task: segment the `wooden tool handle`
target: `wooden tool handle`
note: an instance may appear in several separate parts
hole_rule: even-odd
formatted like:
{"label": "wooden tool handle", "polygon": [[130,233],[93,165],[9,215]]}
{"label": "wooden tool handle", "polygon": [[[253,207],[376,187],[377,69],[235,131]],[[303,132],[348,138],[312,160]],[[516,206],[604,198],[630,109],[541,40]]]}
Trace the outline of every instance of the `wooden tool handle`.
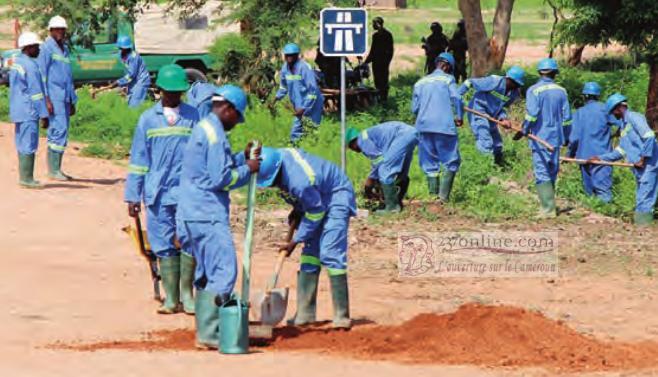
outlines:
{"label": "wooden tool handle", "polygon": [[[464,110],[473,114],[484,118],[506,128],[503,124],[503,122],[489,115],[464,106]],[[531,134],[524,135],[534,141],[540,144],[552,153],[554,151],[554,147],[550,144],[544,140],[536,136]],[[519,128],[514,127],[510,127],[510,129],[517,132],[523,131]]]}
{"label": "wooden tool handle", "polygon": [[561,157],[560,159],[561,161],[570,162],[576,163],[582,165],[588,164],[595,165],[613,166],[622,167],[627,167],[631,168],[636,167],[632,164],[628,163],[605,161],[601,160],[597,161],[588,162],[588,160],[572,158],[568,157]]}

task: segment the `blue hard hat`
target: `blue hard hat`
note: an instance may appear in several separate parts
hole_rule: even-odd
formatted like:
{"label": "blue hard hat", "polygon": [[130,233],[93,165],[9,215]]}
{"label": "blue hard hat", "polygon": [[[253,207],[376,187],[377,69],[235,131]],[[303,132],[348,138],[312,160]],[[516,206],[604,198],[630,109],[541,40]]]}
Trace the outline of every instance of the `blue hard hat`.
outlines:
{"label": "blue hard hat", "polygon": [[620,93],[615,93],[609,97],[606,102],[606,110],[609,114],[610,113],[620,104],[627,101],[627,97],[626,97]]}
{"label": "blue hard hat", "polygon": [[525,85],[523,79],[524,81],[525,72],[521,67],[517,66],[513,66],[508,69],[506,73],[506,77],[509,78],[514,81],[521,86]]}
{"label": "blue hard hat", "polygon": [[444,61],[450,64],[451,67],[454,68],[456,63],[455,62],[454,56],[450,53],[446,52],[444,52],[440,54],[435,59],[434,63],[436,64],[441,61]]}
{"label": "blue hard hat", "polygon": [[257,178],[257,183],[258,187],[271,187],[280,169],[282,160],[281,152],[278,149],[269,147],[262,147],[260,156],[261,162]]}
{"label": "blue hard hat", "polygon": [[286,55],[300,54],[300,49],[298,45],[294,43],[289,43],[285,45],[283,49],[283,54]]}
{"label": "blue hard hat", "polygon": [[559,69],[558,64],[556,60],[551,58],[544,58],[538,63],[537,68],[538,71],[559,71]]}
{"label": "blue hard hat", "polygon": [[240,116],[240,122],[244,122],[244,114],[247,107],[247,96],[244,91],[240,88],[234,85],[224,85],[218,88],[215,92],[215,96],[213,97],[213,101],[221,100],[225,100],[233,105],[238,112]]}
{"label": "blue hard hat", "polygon": [[131,37],[128,35],[120,35],[117,39],[116,46],[121,49],[132,49],[133,45]]}
{"label": "blue hard hat", "polygon": [[600,96],[601,94],[601,88],[599,84],[595,82],[588,82],[584,84],[582,92],[583,95],[587,95]]}

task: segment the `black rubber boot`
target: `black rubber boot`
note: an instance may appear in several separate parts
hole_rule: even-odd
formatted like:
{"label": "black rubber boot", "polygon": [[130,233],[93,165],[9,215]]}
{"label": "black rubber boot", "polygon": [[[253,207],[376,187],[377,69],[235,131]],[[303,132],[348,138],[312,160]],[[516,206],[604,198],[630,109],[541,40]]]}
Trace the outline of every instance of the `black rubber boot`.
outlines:
{"label": "black rubber boot", "polygon": [[288,320],[288,325],[293,325],[298,326],[311,324],[316,322],[317,292],[320,272],[310,273],[302,271],[299,271],[297,281],[297,309],[296,314],[292,318]]}
{"label": "black rubber boot", "polygon": [[506,165],[505,162],[504,156],[502,152],[494,152],[494,164],[500,167],[504,167]]}
{"label": "black rubber boot", "polygon": [[349,292],[348,287],[347,274],[342,274],[340,275],[330,276],[331,292],[334,312],[333,325],[334,328],[340,328],[347,329],[351,328],[351,322],[349,308]]}
{"label": "black rubber boot", "polygon": [[405,176],[400,178],[399,177],[396,181],[396,185],[398,186],[398,203],[401,209],[405,208],[404,207],[403,205],[403,201],[406,196],[410,182],[409,176]]}

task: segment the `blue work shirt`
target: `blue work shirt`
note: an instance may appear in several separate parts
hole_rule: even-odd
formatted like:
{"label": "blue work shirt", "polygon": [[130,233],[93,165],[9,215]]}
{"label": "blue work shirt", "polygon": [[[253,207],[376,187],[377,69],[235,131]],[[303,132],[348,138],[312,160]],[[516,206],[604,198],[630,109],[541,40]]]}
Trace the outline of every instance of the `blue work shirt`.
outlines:
{"label": "blue work shirt", "polygon": [[638,163],[643,156],[645,159],[645,170],[649,170],[653,171],[658,169],[658,149],[654,132],[648,125],[645,117],[639,113],[628,110],[624,113],[623,120],[624,125],[621,131],[619,144],[615,149],[608,153],[599,156],[602,160],[611,161],[615,161],[624,158],[630,163]]}
{"label": "blue work shirt", "polygon": [[185,151],[182,168],[180,195],[177,211],[177,218],[184,221],[215,221],[227,223],[229,218],[229,207],[230,203],[229,190],[240,187],[248,183],[251,174],[249,167],[245,163],[244,152],[233,154],[222,123],[214,113],[210,113],[195,126]]}
{"label": "blue work shirt", "polygon": [[117,84],[120,86],[127,86],[129,90],[137,85],[148,87],[151,85],[151,79],[148,71],[146,65],[140,55],[133,50],[127,55],[125,59],[121,56],[121,52],[119,52],[119,59],[124,66],[125,75],[117,80]]}
{"label": "blue work shirt", "polygon": [[487,77],[467,79],[459,88],[459,93],[462,97],[468,92],[473,92],[473,96],[469,103],[469,107],[474,110],[485,113],[497,119],[507,119],[506,107],[508,107],[516,101],[520,96],[520,89],[516,89],[508,91],[506,87],[506,78],[498,75],[492,75]]}
{"label": "blue work shirt", "polygon": [[389,121],[367,129],[361,132],[357,139],[357,144],[360,148],[362,153],[371,160],[371,170],[369,177],[375,179],[379,178],[377,173],[379,166],[384,160],[384,155],[389,149],[392,143],[401,135],[409,132],[413,133],[417,130],[405,123],[397,121]]}
{"label": "blue work shirt", "polygon": [[594,100],[589,100],[584,106],[580,108],[574,113],[573,124],[569,139],[569,156],[574,156],[579,159],[588,159],[594,156],[599,156],[611,151],[611,128],[610,119],[605,104]]}
{"label": "blue work shirt", "polygon": [[[40,53],[38,57],[38,63],[45,85],[46,95],[53,102],[61,102],[70,103],[75,105],[77,101],[72,74],[69,49],[65,44],[62,50],[53,37],[48,37],[45,42],[41,45]],[[67,109],[61,109],[55,105],[55,112],[67,112]]]}
{"label": "blue work shirt", "polygon": [[304,115],[309,115],[318,100],[323,103],[323,97],[320,89],[317,83],[315,73],[308,63],[300,59],[293,66],[292,71],[287,63],[284,63],[280,74],[280,87],[276,94],[276,99],[280,100],[287,94],[295,109],[305,109]]}
{"label": "blue work shirt", "polygon": [[15,57],[13,63],[10,67],[9,76],[10,93],[9,94],[10,120],[15,123],[37,120],[48,117],[45,99],[45,92],[41,74],[37,62],[32,58],[22,53]]}
{"label": "blue work shirt", "polygon": [[196,109],[184,103],[180,103],[178,120],[171,127],[164,116],[162,102],[156,104],[141,115],[134,134],[131,150],[127,179],[125,189],[125,201],[136,203],[143,199],[145,205],[149,206],[157,203],[161,205],[175,205],[178,200],[178,193],[184,150],[192,131],[193,126],[198,122],[198,113]]}
{"label": "blue work shirt", "polygon": [[300,149],[287,148],[281,150],[282,160],[280,173],[281,177],[278,187],[288,195],[287,201],[294,206],[296,210],[305,213],[294,237],[295,242],[307,242],[321,224],[330,207],[335,206],[342,206],[348,211],[347,216],[354,216],[356,212],[356,205],[353,187],[348,177],[334,164],[319,157],[307,153]]}
{"label": "blue work shirt", "polygon": [[187,103],[194,107],[199,111],[199,115],[201,119],[205,118],[212,111],[212,98],[216,91],[217,87],[213,84],[196,81],[198,82],[193,83],[187,93]]}
{"label": "blue work shirt", "polygon": [[[539,81],[528,89],[526,95],[526,111],[525,120],[523,124],[523,130],[525,134],[531,133],[546,141],[554,147],[558,147],[563,146],[565,139],[563,127],[571,126],[572,120],[571,110],[566,90],[551,79],[547,77],[541,77]],[[534,149],[543,147],[534,141],[529,140],[530,147]]]}
{"label": "blue work shirt", "polygon": [[463,120],[463,108],[461,96],[459,95],[457,86],[453,75],[445,73],[441,69],[437,68],[434,72],[419,80],[414,86],[412,102],[412,111],[416,116],[416,121],[415,125],[418,131],[422,133],[438,133],[450,135],[457,135],[457,131],[455,123],[456,119]]}

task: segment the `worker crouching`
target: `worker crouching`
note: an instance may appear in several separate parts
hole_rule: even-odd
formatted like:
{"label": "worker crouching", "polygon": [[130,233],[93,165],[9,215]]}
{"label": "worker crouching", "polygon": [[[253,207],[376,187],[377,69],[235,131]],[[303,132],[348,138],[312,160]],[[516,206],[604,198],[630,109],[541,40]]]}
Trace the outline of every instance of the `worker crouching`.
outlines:
{"label": "worker crouching", "polygon": [[258,187],[276,187],[280,189],[284,199],[294,207],[288,219],[299,224],[295,235],[289,243],[280,247],[280,251],[287,251],[289,256],[299,243],[304,243],[297,283],[297,313],[288,323],[294,325],[307,325],[315,322],[318,283],[321,266],[326,266],[329,275],[334,313],[333,326],[337,328],[351,328],[347,274],[347,262],[348,232],[350,218],[356,214],[356,206],[353,188],[347,176],[334,164],[298,149],[289,148],[285,149],[263,148],[262,155],[262,164],[258,177]]}

